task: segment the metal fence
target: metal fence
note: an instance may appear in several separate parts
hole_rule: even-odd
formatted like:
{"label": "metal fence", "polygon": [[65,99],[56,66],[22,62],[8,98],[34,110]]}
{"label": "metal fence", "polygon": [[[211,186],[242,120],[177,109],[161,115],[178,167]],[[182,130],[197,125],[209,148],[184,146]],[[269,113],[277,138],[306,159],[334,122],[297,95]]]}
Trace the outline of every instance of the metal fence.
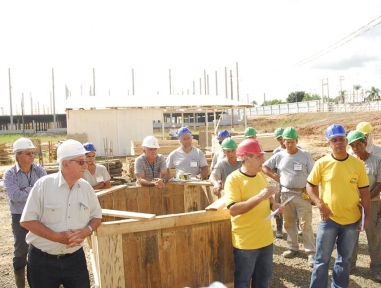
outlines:
{"label": "metal fence", "polygon": [[286,114],[303,113],[330,112],[356,112],[377,111],[381,111],[381,101],[375,101],[352,103],[324,103],[318,100],[312,101],[281,104],[268,106],[263,106],[247,108],[245,112],[247,116],[274,115]]}

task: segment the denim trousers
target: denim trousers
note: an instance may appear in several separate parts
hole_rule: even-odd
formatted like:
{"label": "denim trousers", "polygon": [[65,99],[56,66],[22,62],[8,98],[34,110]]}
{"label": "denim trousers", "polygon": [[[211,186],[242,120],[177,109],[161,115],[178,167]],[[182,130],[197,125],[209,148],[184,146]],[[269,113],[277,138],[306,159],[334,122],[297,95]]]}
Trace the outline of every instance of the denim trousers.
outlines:
{"label": "denim trousers", "polygon": [[273,256],[273,244],[262,248],[250,250],[244,250],[235,248],[233,249],[235,266],[234,279],[234,288],[246,288],[250,287],[250,280],[251,282],[251,287],[262,288],[267,288],[271,279],[272,274]]}
{"label": "denim trousers", "polygon": [[357,240],[357,234],[358,222],[352,224],[344,225],[339,224],[329,219],[329,220],[320,222],[318,228],[316,239],[316,252],[314,262],[314,266],[311,277],[310,288],[316,288],[327,287],[328,283],[328,272],[331,256],[336,242],[337,254],[333,269],[333,275],[331,287],[338,288],[348,287],[349,283],[350,263],[353,249]]}
{"label": "denim trousers", "polygon": [[[86,260],[84,252],[82,248],[68,256],[64,258],[53,258],[40,250],[37,254],[36,248],[30,245],[28,254],[27,273],[28,284],[32,288],[58,288],[61,284],[66,288],[90,288],[90,281],[86,263]],[[42,252],[47,255],[41,255]]]}
{"label": "denim trousers", "polygon": [[25,228],[21,227],[20,222],[21,214],[12,214],[12,224],[11,222],[13,237],[14,235],[14,247],[13,266],[15,271],[21,270],[22,269],[26,266],[27,262],[28,246],[25,239],[28,232]]}

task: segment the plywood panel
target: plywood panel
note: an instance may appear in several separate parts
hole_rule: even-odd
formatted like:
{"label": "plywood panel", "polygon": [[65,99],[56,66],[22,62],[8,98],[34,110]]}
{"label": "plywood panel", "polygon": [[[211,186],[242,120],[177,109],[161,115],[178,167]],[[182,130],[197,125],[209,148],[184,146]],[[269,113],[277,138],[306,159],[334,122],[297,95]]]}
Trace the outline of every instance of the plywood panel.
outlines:
{"label": "plywood panel", "polygon": [[145,288],[141,285],[137,284],[142,282],[140,280],[143,275],[143,271],[144,267],[140,263],[142,262],[141,257],[141,233],[129,233],[123,235],[123,255],[126,263],[133,263],[133,265],[124,265],[125,283],[125,287],[137,287]]}
{"label": "plywood panel", "polygon": [[[102,237],[98,237],[97,241],[98,241],[99,268],[102,272],[99,279],[101,287],[125,287],[124,268],[124,264],[122,244],[122,234],[113,235]],[[112,277],[109,276],[112,275]]]}
{"label": "plywood panel", "polygon": [[191,227],[179,227],[176,231],[176,249],[175,251],[176,255],[181,255],[181,262],[178,263],[177,272],[177,282],[175,287],[196,287],[196,278],[193,272],[194,262],[194,255],[192,251],[194,250],[193,246],[192,235],[192,231]]}
{"label": "plywood panel", "polygon": [[172,228],[169,229],[163,229],[158,240],[159,252],[159,263],[166,264],[160,266],[161,270],[161,287],[181,287],[177,285],[178,272],[177,271],[178,264],[177,261],[183,261],[182,257],[181,257],[176,253],[176,230]]}
{"label": "plywood panel", "polygon": [[209,283],[209,270],[210,248],[208,244],[207,230],[207,226],[201,223],[192,229],[192,241],[194,248],[195,259],[194,263],[193,272],[196,278],[196,287],[200,287],[205,285]]}
{"label": "plywood panel", "polygon": [[140,280],[143,284],[144,287],[151,288],[155,288],[160,287],[161,283],[160,263],[159,260],[158,241],[157,237],[158,235],[158,231],[155,230],[151,231],[147,231],[146,233],[142,233],[140,251],[142,259],[142,264],[144,268],[142,271],[143,272],[142,277]]}

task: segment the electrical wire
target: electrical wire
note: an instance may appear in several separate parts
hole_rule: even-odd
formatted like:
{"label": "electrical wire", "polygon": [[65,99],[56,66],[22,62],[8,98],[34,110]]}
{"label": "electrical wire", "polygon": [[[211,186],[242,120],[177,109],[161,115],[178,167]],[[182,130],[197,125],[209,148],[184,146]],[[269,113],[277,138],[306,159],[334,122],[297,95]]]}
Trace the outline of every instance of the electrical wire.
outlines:
{"label": "electrical wire", "polygon": [[[306,64],[331,52],[349,42],[362,35],[368,31],[372,29],[381,24],[381,21],[380,21],[367,29],[363,31],[362,30],[364,29],[372,23],[380,19],[381,15],[352,33],[338,41],[317,53],[314,54],[300,61],[294,65],[298,67]],[[357,32],[362,31],[361,34]]]}

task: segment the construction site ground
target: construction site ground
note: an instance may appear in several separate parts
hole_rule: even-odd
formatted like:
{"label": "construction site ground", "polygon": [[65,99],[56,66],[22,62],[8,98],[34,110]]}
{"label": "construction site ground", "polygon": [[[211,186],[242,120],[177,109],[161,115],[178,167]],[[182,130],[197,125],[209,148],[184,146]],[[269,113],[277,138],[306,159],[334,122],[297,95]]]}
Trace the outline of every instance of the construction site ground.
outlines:
{"label": "construction site ground", "polygon": [[[348,131],[353,130],[359,122],[366,121],[371,123],[374,128],[374,143],[381,145],[381,112],[360,112],[358,113],[317,113],[282,115],[260,116],[248,118],[248,126],[254,127],[258,133],[271,133],[278,127],[284,127],[293,126],[299,131],[299,145],[304,149],[311,152],[314,158],[317,159],[329,152],[325,135],[325,131],[328,126],[334,123],[342,124]],[[307,266],[307,255],[301,252],[298,257],[291,259],[285,259],[280,255],[287,249],[286,234],[284,230],[284,239],[274,239],[274,256],[273,275],[270,286],[275,288],[284,287],[308,287],[312,269]],[[15,287],[12,264],[13,244],[13,238],[11,230],[11,218],[9,214],[8,198],[0,179],[0,220],[1,224],[0,243],[0,287]],[[357,262],[357,268],[350,277],[349,288],[366,287],[370,288],[377,287],[381,287],[381,283],[376,282],[372,278],[372,274],[369,268],[370,261],[367,249],[367,240],[364,232],[360,233],[359,248],[359,258]],[[313,207],[313,223],[315,234],[317,229],[317,225],[319,221],[319,215],[317,208]],[[0,166],[0,175],[2,175],[9,166]],[[303,250],[303,245],[302,236],[299,236],[300,249]],[[88,256],[88,266],[92,279],[90,261]],[[331,268],[334,260],[335,253],[332,253]],[[87,256],[89,255],[87,245],[85,245],[85,249]],[[124,161],[123,171],[126,172],[127,168]],[[275,232],[276,225],[273,220],[273,227]],[[229,130],[229,126],[224,128]]]}

